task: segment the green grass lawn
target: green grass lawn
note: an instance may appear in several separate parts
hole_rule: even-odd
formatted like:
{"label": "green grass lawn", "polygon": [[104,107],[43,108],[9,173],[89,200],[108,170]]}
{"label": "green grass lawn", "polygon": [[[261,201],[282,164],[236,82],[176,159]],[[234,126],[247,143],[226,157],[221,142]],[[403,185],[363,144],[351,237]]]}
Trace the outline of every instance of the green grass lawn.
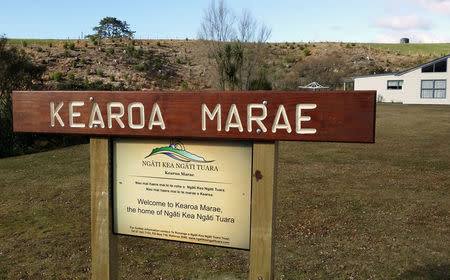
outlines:
{"label": "green grass lawn", "polygon": [[[450,279],[450,106],[412,106],[391,104],[378,106],[376,144],[315,143],[309,142],[281,142],[279,152],[275,244],[275,279]],[[0,159],[0,279],[90,279],[90,224],[89,145],[80,145],[47,152],[10,158]],[[246,251],[143,238],[119,236],[119,271],[121,279],[246,279],[250,260]]]}
{"label": "green grass lawn", "polygon": [[407,55],[425,55],[440,56],[444,56],[450,54],[450,43],[440,43],[418,44],[417,43],[411,44],[394,44],[372,43],[365,43],[361,44],[373,48],[391,52],[396,52]]}

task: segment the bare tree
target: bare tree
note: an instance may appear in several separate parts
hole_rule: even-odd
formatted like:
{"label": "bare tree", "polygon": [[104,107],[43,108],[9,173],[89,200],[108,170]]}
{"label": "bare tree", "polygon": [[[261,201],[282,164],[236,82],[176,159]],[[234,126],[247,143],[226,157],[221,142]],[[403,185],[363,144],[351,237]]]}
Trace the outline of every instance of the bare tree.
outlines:
{"label": "bare tree", "polygon": [[250,83],[254,79],[258,69],[263,63],[263,57],[261,54],[265,43],[270,36],[271,32],[267,26],[256,21],[248,10],[244,10],[241,16],[236,17],[223,0],[219,0],[216,4],[215,0],[211,0],[208,8],[204,10],[204,15],[199,32],[199,38],[204,40],[207,45],[210,58],[212,58],[216,69],[218,86],[221,90],[230,89],[238,89],[245,90],[249,89]]}

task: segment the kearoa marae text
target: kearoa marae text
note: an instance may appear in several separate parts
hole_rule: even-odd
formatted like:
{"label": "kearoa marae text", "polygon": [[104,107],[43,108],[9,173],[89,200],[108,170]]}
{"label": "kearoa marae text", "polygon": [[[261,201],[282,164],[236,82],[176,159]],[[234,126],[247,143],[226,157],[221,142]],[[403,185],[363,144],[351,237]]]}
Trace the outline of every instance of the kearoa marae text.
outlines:
{"label": "kearoa marae text", "polygon": [[[63,127],[67,126],[73,128],[95,128],[110,129],[114,127],[127,128],[138,130],[146,129],[150,130],[157,129],[164,130],[167,128],[163,113],[157,103],[152,104],[151,108],[146,107],[142,102],[133,102],[126,105],[120,102],[108,102],[105,107],[101,107],[96,103],[91,103],[87,104],[83,101],[72,101],[68,102],[49,102],[50,127],[56,127],[58,126]],[[284,105],[280,104],[273,119],[268,119],[267,109],[266,105],[258,103],[248,104],[245,112],[239,111],[235,103],[227,108],[219,104],[209,107],[205,104],[201,104],[201,111],[200,115],[202,132],[207,130],[207,122],[215,122],[216,131],[228,131],[235,129],[242,133],[245,129],[249,132],[259,130],[262,132],[270,131],[275,134],[278,130],[284,130],[288,133],[305,134],[316,134],[316,128],[306,128],[302,127],[302,123],[310,121],[311,117],[306,114],[305,110],[313,110],[317,108],[317,104],[296,104],[295,109],[295,119],[289,119],[288,114]],[[81,122],[81,112],[80,108],[86,106],[90,106],[89,122]],[[68,108],[68,115],[67,119],[63,119],[60,114],[60,110],[66,107]],[[125,118],[125,110],[128,112]]]}

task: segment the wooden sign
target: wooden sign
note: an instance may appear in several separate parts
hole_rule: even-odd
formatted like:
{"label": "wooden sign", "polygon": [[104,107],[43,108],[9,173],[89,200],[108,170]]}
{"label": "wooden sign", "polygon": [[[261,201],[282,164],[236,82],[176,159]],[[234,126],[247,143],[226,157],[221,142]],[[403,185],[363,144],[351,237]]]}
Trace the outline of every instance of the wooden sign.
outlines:
{"label": "wooden sign", "polygon": [[284,140],[362,142],[374,142],[375,110],[375,91],[332,91],[310,92],[287,91],[227,92],[168,92],[142,91],[138,92],[102,91],[14,91],[13,96],[14,132],[81,134],[104,136],[145,136],[175,138],[237,139],[250,140]]}
{"label": "wooden sign", "polygon": [[[119,233],[153,237],[171,232],[172,236],[162,238],[189,242],[190,236],[199,243],[250,249],[250,279],[273,279],[273,242],[277,147],[277,140],[359,142],[373,143],[375,135],[375,91],[330,91],[312,92],[290,91],[224,92],[207,91],[197,92],[167,92],[145,91],[136,92],[102,91],[14,91],[13,96],[13,126],[15,132],[78,134],[91,135],[91,215],[92,279],[117,279],[117,238],[112,229]],[[139,168],[133,168],[132,154],[136,152],[138,158],[142,158],[139,145],[132,145],[124,149],[111,148],[111,136],[128,136],[148,138],[166,143],[167,138],[195,139],[250,140],[252,148],[248,147],[238,153],[247,167],[232,166],[232,152],[225,151],[228,158],[220,164],[230,165],[227,172],[218,179],[188,172],[186,176],[197,176],[196,188],[209,188],[212,181],[218,189],[202,191],[207,195],[216,195],[217,199],[189,200],[183,201],[183,196],[169,197],[179,187],[187,189],[194,186],[174,172],[156,168],[153,172],[164,172],[163,176],[148,174]],[[169,220],[184,214],[168,205],[177,202],[191,209],[179,223],[197,218],[196,229],[169,227],[158,229],[153,226],[161,222],[164,226],[165,220],[152,220],[151,225],[141,223],[140,218],[144,215],[165,216]],[[237,188],[235,193],[225,198],[243,204],[247,210],[235,214],[226,201],[222,206],[225,195],[221,192],[223,183],[235,183],[235,175],[240,172],[244,174],[237,184],[248,186]],[[209,141],[200,153],[220,158],[213,148],[219,141]],[[153,158],[140,164],[163,165],[164,160]],[[215,235],[209,236],[210,231],[200,227],[201,223],[211,223]],[[130,193],[120,187],[127,182],[138,191]],[[152,149],[150,155],[169,149],[165,147]],[[241,221],[242,225],[236,228],[229,226],[232,221]],[[134,139],[125,140],[146,143],[149,139]],[[113,202],[112,177],[117,195]],[[178,184],[171,183],[171,176],[177,176]],[[186,153],[182,148],[178,155],[185,159]],[[111,159],[110,150],[115,150],[115,160]],[[115,145],[124,143],[113,139]],[[246,229],[250,219],[250,233]],[[242,141],[237,141],[237,145],[243,147]],[[194,196],[192,188],[187,195]],[[117,223],[113,226],[113,215]],[[155,184],[144,188],[145,184]],[[113,204],[117,208],[113,214]],[[172,166],[167,163],[166,170]],[[225,224],[226,229],[219,229]]]}

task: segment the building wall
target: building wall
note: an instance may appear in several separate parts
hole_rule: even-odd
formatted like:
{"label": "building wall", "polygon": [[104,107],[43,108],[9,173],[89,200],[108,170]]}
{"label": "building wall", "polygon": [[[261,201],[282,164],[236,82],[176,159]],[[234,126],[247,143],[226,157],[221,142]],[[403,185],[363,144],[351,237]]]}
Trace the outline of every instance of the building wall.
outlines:
{"label": "building wall", "polygon": [[375,76],[359,77],[354,77],[354,90],[377,90],[377,102],[403,102],[404,96],[404,90],[405,80],[403,84],[403,89],[399,90],[400,89],[387,89],[387,80],[403,80],[400,77],[392,75],[373,75]]}
{"label": "building wall", "polygon": [[[362,77],[354,77],[354,90],[377,90],[377,101],[382,102],[401,102],[405,104],[441,104],[450,105],[450,67],[449,63],[450,59],[447,59],[447,72],[435,72],[423,73],[421,67],[412,71],[397,76],[393,74],[368,76]],[[446,80],[446,98],[421,98],[421,80]],[[403,80],[402,90],[394,89],[387,89],[387,84],[388,80]]]}
{"label": "building wall", "polygon": [[[413,71],[411,71],[399,77],[404,77],[404,82],[403,87],[404,95],[403,104],[446,104],[450,105],[450,69],[448,64],[447,66],[447,72],[438,72],[422,73],[421,67]],[[421,98],[421,80],[446,80],[446,99]]]}

